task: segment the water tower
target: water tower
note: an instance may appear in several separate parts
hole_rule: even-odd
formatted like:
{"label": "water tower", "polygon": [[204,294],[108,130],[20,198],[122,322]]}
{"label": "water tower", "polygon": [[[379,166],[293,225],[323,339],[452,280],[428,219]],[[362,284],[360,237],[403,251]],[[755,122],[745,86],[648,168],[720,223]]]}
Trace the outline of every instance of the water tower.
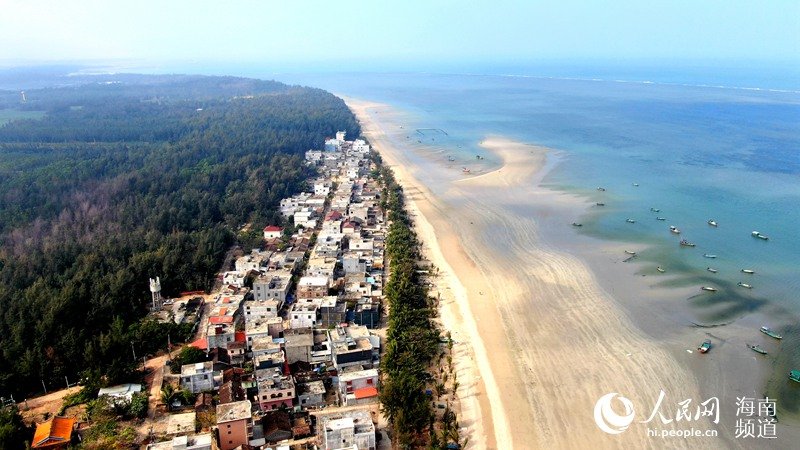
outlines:
{"label": "water tower", "polygon": [[160,293],[161,289],[160,282],[160,278],[158,277],[155,279],[149,279],[150,289],[152,296],[152,300],[153,304],[152,306],[153,310],[161,308],[162,304],[162,298]]}

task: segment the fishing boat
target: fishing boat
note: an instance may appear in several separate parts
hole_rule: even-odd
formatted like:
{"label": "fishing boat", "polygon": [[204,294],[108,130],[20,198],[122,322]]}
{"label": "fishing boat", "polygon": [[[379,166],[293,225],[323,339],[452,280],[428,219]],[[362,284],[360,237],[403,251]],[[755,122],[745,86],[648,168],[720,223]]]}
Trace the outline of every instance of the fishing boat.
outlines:
{"label": "fishing boat", "polygon": [[598,202],[597,201],[596,206],[605,206],[605,203],[601,202]]}
{"label": "fishing boat", "polygon": [[747,344],[747,347],[754,351],[763,355],[767,355],[769,353],[758,345],[753,345]]}
{"label": "fishing boat", "polygon": [[650,210],[652,212],[660,212],[660,209],[655,208],[651,207]]}
{"label": "fishing boat", "polygon": [[744,288],[751,289],[752,289],[752,285],[741,282],[738,282],[737,285]]}
{"label": "fishing boat", "polygon": [[800,382],[800,370],[791,370],[789,373],[789,379],[796,382]]}
{"label": "fishing boat", "polygon": [[717,292],[717,289],[713,287],[705,286],[703,286],[702,285],[701,290],[712,292]]}
{"label": "fishing boat", "polygon": [[709,219],[707,223],[708,223],[708,225],[715,227],[719,226],[718,225],[716,221],[712,219]]}
{"label": "fishing boat", "polygon": [[741,269],[741,272],[747,274],[753,274],[755,273],[754,270],[750,269]]}
{"label": "fishing boat", "polygon": [[635,220],[630,218],[629,218],[625,220],[627,221],[625,222],[630,223],[635,223]]}
{"label": "fishing boat", "polygon": [[680,234],[681,232],[678,228],[672,225],[669,226],[670,232],[671,232],[675,234]]}
{"label": "fishing boat", "polygon": [[717,273],[718,271],[717,269],[709,267],[708,266],[706,270],[712,273]]}
{"label": "fishing boat", "polygon": [[636,255],[636,252],[635,251],[625,250],[624,252],[627,254],[632,255]]}
{"label": "fishing boat", "polygon": [[698,347],[698,351],[701,353],[707,353],[711,346],[711,342],[710,340],[706,340]]}
{"label": "fishing boat", "polygon": [[768,240],[769,238],[769,237],[757,231],[752,231],[751,234],[751,236],[764,240]]}
{"label": "fishing boat", "polygon": [[573,221],[572,226],[578,227],[581,227],[582,225],[581,223],[574,222]]}
{"label": "fishing boat", "polygon": [[711,259],[713,259],[717,258],[717,255],[713,254],[707,254],[707,253],[703,255],[703,257]]}
{"label": "fishing boat", "polygon": [[664,270],[661,266],[658,266],[656,269],[658,272],[663,273],[665,272],[665,268]]}
{"label": "fishing boat", "polygon": [[695,244],[690,242],[685,239],[683,239],[678,243],[682,246],[689,247],[694,247],[697,245]]}
{"label": "fishing boat", "polygon": [[760,329],[761,332],[773,338],[778,339],[782,339],[781,335],[775,332],[768,327],[763,325]]}

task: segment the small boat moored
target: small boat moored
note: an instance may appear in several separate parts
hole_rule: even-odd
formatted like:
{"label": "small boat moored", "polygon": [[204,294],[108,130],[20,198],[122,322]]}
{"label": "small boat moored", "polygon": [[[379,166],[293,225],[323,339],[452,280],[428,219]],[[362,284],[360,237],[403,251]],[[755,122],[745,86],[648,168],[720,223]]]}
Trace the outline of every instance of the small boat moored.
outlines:
{"label": "small boat moored", "polygon": [[738,282],[737,285],[744,288],[751,289],[752,289],[752,285],[741,282]]}
{"label": "small boat moored", "polygon": [[755,273],[754,270],[750,269],[741,269],[741,272],[747,274],[753,274]]}
{"label": "small boat moored", "polygon": [[635,220],[630,218],[627,218],[626,221],[628,223],[635,223]]}
{"label": "small boat moored", "polygon": [[656,217],[656,220],[663,221],[664,221],[667,219],[663,217]]}
{"label": "small boat moored", "polygon": [[694,247],[697,245],[693,243],[686,240],[687,239],[683,239],[678,243],[682,246],[689,247]]}
{"label": "small boat moored", "polygon": [[597,201],[596,206],[605,206],[605,203],[601,202],[598,202]]}
{"label": "small boat moored", "polygon": [[606,189],[602,187],[597,187],[597,191],[605,191]]}
{"label": "small boat moored", "polygon": [[671,232],[675,234],[680,234],[681,232],[678,228],[672,225],[669,226],[670,232]]}
{"label": "small boat moored", "polygon": [[462,170],[463,173],[469,173],[472,171],[469,168],[465,167],[463,167]]}
{"label": "small boat moored", "polygon": [[773,338],[778,339],[782,339],[781,335],[775,332],[768,327],[763,325],[760,329],[761,332]]}
{"label": "small boat moored", "polygon": [[767,355],[768,354],[767,351],[760,347],[761,346],[755,345],[747,344],[747,347],[754,351],[763,355]]}
{"label": "small boat moored", "polygon": [[663,273],[665,272],[665,268],[664,270],[661,266],[658,266],[656,269],[658,272]]}
{"label": "small boat moored", "polygon": [[789,379],[793,381],[798,382],[800,383],[800,370],[791,370],[789,373]]}
{"label": "small boat moored", "polygon": [[633,183],[631,184],[635,187],[639,187],[639,184],[637,183]]}
{"label": "small boat moored", "polygon": [[707,254],[707,253],[703,255],[703,257],[711,259],[713,259],[717,258],[717,255],[713,254]]}
{"label": "small boat moored", "polygon": [[711,226],[713,227],[717,227],[718,225],[716,221],[712,219],[709,219],[707,223]]}
{"label": "small boat moored", "polygon": [[711,342],[710,340],[706,340],[698,347],[698,351],[701,353],[707,353],[711,346]]}
{"label": "small boat moored", "polygon": [[705,269],[709,272],[713,273],[717,273],[718,271],[719,270],[714,268],[708,267]]}
{"label": "small boat moored", "polygon": [[751,234],[751,236],[764,240],[769,240],[769,237],[757,231],[752,231]]}
{"label": "small boat moored", "polygon": [[578,227],[581,227],[582,225],[581,223],[574,222],[573,221],[572,226]]}
{"label": "small boat moored", "polygon": [[717,289],[713,287],[705,286],[703,286],[702,285],[701,290],[712,292],[717,292]]}
{"label": "small boat moored", "polygon": [[660,212],[660,209],[652,207],[650,209],[651,212],[656,212],[656,213]]}
{"label": "small boat moored", "polygon": [[624,252],[627,254],[632,255],[636,255],[636,252],[635,251],[625,250]]}

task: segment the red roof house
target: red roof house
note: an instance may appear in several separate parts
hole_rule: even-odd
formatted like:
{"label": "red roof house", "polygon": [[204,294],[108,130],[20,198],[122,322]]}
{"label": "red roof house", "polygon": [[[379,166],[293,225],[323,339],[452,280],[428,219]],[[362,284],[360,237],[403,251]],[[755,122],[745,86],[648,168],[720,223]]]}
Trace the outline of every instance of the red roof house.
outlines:
{"label": "red roof house", "polygon": [[265,227],[263,231],[264,235],[264,239],[273,239],[280,238],[283,233],[283,228],[273,225]]}

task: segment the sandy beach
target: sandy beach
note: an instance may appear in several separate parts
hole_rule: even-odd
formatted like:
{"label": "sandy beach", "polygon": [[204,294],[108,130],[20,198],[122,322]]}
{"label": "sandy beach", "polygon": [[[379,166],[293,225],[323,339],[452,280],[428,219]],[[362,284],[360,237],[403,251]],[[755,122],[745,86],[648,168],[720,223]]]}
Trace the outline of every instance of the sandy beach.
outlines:
{"label": "sandy beach", "polygon": [[[637,327],[581,261],[541,242],[538,235],[538,218],[568,217],[571,210],[587,208],[586,200],[543,188],[539,185],[554,157],[552,150],[491,136],[480,144],[502,161],[499,168],[488,167],[468,177],[443,164],[422,163],[387,134],[391,109],[384,105],[345,99],[362,124],[363,132],[392,169],[408,194],[408,204],[430,260],[443,271],[440,287],[442,295],[441,319],[456,341],[456,365],[461,386],[458,392],[462,435],[469,436],[469,448],[653,448],[664,447],[719,448],[721,441],[711,438],[662,440],[647,436],[647,427],[670,429],[676,424],[662,425],[658,419],[648,424],[633,424],[625,434],[609,435],[598,429],[592,416],[595,403],[605,394],[618,392],[637,405],[637,420],[646,420],[662,389],[669,394],[660,411],[673,418],[678,401],[690,398],[702,401],[698,379],[671,354]],[[514,214],[522,208],[536,214]]]}

